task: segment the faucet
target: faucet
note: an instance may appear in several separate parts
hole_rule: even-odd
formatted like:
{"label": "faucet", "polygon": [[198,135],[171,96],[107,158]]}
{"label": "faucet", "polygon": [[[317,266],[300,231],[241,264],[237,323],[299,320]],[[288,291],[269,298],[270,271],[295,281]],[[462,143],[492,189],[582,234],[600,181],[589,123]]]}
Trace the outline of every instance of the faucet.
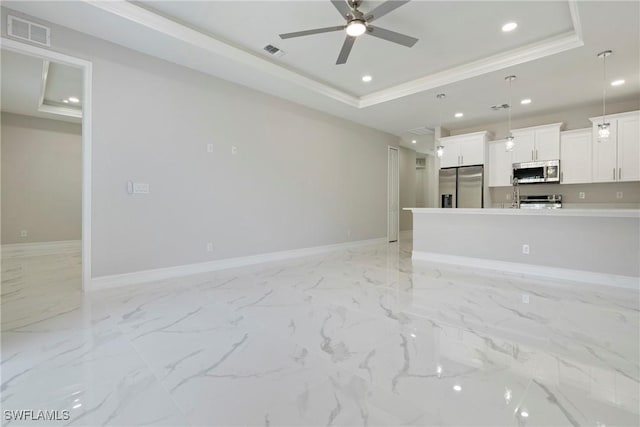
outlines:
{"label": "faucet", "polygon": [[513,178],[512,185],[513,183],[513,196],[512,194],[513,199],[512,203],[511,208],[520,209],[520,190],[519,185],[518,178]]}

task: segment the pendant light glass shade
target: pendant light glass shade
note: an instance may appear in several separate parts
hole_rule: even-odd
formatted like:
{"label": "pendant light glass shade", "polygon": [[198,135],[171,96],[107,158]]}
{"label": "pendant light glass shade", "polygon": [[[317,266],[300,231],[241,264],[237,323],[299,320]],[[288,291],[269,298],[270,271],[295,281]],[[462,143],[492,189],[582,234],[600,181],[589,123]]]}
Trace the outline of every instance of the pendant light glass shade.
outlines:
{"label": "pendant light glass shade", "polygon": [[608,123],[603,123],[598,125],[598,136],[599,140],[603,141],[609,138],[610,134],[610,124]]}
{"label": "pendant light glass shade", "polygon": [[511,135],[509,135],[506,139],[505,144],[505,148],[507,152],[513,151],[514,145],[514,140],[515,138]]}
{"label": "pendant light glass shade", "polygon": [[441,158],[443,156],[444,152],[444,146],[440,145],[439,144],[436,148],[436,153],[438,158]]}
{"label": "pendant light glass shade", "polygon": [[598,58],[602,58],[603,62],[603,106],[602,123],[598,124],[598,142],[602,142],[607,141],[610,135],[610,123],[606,122],[606,58],[613,53],[611,50],[606,50],[597,54]]}

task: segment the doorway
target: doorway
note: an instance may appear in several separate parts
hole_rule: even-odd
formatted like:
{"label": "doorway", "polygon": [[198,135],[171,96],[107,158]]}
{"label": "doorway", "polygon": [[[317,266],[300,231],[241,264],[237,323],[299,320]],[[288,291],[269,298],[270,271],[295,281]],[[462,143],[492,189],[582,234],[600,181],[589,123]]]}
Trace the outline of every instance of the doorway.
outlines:
{"label": "doorway", "polygon": [[394,242],[398,241],[399,229],[399,151],[397,147],[388,146],[388,191],[387,206],[388,210],[387,233],[387,238],[388,242]]}
{"label": "doorway", "polygon": [[[3,166],[2,189],[2,257],[36,256],[40,254],[63,254],[77,251],[79,289],[83,291],[89,289],[91,278],[91,89],[92,67],[90,62],[49,50],[2,37],[2,118],[3,124],[2,153]],[[75,159],[74,170],[68,170],[66,160]],[[16,159],[12,168],[5,168],[12,159]],[[75,212],[68,211],[69,206],[75,206]],[[17,168],[15,162],[21,162],[22,166]],[[47,167],[34,170],[43,164]],[[9,188],[18,184],[20,188]],[[16,174],[9,178],[8,173]]]}

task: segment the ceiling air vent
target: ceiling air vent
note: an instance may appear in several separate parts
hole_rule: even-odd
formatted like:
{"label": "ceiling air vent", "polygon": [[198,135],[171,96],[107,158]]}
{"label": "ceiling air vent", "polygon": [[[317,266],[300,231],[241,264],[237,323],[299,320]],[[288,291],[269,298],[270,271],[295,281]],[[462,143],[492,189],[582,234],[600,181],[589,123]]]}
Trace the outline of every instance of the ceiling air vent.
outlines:
{"label": "ceiling air vent", "polygon": [[284,56],[285,52],[278,48],[270,44],[269,44],[263,48],[268,53],[273,56],[279,57]]}
{"label": "ceiling air vent", "polygon": [[7,19],[7,31],[9,36],[34,43],[43,46],[50,47],[50,28],[13,16],[9,15]]}
{"label": "ceiling air vent", "polygon": [[490,107],[492,110],[497,111],[510,108],[509,107],[509,104],[498,104]]}
{"label": "ceiling air vent", "polygon": [[407,132],[414,135],[421,136],[427,135],[431,135],[434,133],[433,129],[428,128],[425,126],[408,130]]}

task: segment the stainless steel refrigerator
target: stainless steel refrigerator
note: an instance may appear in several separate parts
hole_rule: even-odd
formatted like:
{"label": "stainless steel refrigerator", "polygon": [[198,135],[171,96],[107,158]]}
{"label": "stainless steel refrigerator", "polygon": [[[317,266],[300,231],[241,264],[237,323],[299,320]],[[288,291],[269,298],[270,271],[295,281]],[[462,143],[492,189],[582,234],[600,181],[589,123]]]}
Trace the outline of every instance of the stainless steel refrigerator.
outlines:
{"label": "stainless steel refrigerator", "polygon": [[484,203],[483,196],[484,180],[483,171],[483,166],[477,166],[457,167],[440,169],[439,176],[439,196],[440,208],[482,208]]}

